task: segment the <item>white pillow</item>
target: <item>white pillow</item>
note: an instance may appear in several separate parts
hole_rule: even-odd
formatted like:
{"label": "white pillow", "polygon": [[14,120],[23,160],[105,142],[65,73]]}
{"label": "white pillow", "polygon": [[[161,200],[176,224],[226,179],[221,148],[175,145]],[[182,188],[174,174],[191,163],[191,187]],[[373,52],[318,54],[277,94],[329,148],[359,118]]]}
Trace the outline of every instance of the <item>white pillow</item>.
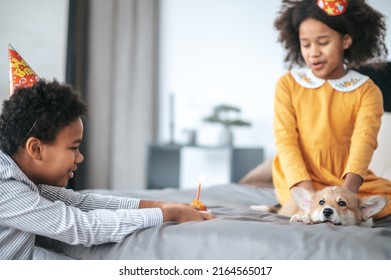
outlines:
{"label": "white pillow", "polygon": [[391,180],[391,112],[385,112],[382,118],[382,122],[380,130],[378,136],[378,147],[375,151],[371,162],[369,168],[378,176]]}

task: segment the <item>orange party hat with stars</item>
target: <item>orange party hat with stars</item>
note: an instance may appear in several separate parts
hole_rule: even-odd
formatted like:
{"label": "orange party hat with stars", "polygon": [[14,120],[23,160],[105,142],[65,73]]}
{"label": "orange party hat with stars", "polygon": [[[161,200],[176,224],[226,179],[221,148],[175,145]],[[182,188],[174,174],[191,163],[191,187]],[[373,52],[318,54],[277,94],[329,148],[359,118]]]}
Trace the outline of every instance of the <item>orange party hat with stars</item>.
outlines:
{"label": "orange party hat with stars", "polygon": [[20,55],[9,43],[9,71],[10,95],[12,95],[16,89],[26,87],[30,87],[36,83],[39,79],[39,76],[35,72]]}

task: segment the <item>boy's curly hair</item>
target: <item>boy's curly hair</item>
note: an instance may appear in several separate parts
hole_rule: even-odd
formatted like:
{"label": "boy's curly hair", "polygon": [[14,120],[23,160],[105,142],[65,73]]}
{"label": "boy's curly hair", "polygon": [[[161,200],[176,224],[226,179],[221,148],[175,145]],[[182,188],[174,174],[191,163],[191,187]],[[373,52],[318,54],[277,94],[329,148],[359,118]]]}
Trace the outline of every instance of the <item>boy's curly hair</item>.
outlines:
{"label": "boy's curly hair", "polygon": [[75,91],[70,85],[62,84],[55,80],[48,82],[42,79],[30,87],[17,89],[11,97],[3,102],[2,111],[0,117],[0,149],[5,153],[11,156],[15,154],[20,146],[24,146],[28,137],[34,136],[45,143],[53,143],[58,133],[65,127],[80,117],[87,117],[87,105],[81,100],[79,92]]}
{"label": "boy's curly hair", "polygon": [[363,0],[349,0],[347,6],[346,12],[341,15],[335,16],[329,16],[317,5],[316,0],[304,0],[300,1],[290,0],[284,0],[278,17],[274,23],[275,28],[279,31],[278,41],[281,42],[287,51],[285,59],[290,68],[294,65],[303,66],[305,63],[300,50],[299,29],[300,23],[309,18],[319,20],[334,30],[344,35],[349,33],[352,38],[352,46],[345,51],[345,62],[348,67],[358,67],[368,63],[374,63],[385,62],[388,54],[387,48],[384,41],[386,32],[386,26],[383,15],[371,7]]}

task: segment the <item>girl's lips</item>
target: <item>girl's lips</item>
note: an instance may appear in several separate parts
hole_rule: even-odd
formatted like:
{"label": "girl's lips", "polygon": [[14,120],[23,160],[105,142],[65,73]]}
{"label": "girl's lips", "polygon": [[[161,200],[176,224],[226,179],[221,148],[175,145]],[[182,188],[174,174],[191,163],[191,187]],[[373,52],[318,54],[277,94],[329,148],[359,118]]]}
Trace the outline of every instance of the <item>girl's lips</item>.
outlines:
{"label": "girl's lips", "polygon": [[319,69],[323,68],[324,64],[323,62],[318,62],[316,63],[312,63],[312,69],[317,70],[321,70]]}

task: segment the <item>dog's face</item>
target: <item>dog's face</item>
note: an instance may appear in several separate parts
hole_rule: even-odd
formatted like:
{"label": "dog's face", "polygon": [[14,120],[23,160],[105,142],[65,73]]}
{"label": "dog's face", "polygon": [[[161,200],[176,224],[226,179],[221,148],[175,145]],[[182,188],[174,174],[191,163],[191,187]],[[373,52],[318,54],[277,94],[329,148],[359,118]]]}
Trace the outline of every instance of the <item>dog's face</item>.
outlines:
{"label": "dog's face", "polygon": [[384,197],[378,196],[372,196],[360,199],[353,192],[341,187],[332,186],[324,188],[324,189],[313,194],[300,187],[296,187],[291,190],[293,197],[303,211],[310,219],[312,223],[329,223],[335,225],[359,225],[381,211],[387,203],[387,201]]}
{"label": "dog's face", "polygon": [[331,223],[335,225],[355,225],[360,223],[362,219],[362,216],[359,205],[359,199],[351,192],[343,188],[339,187],[328,187],[319,192],[315,193],[313,202],[309,212],[312,221],[317,222],[324,222]]}

